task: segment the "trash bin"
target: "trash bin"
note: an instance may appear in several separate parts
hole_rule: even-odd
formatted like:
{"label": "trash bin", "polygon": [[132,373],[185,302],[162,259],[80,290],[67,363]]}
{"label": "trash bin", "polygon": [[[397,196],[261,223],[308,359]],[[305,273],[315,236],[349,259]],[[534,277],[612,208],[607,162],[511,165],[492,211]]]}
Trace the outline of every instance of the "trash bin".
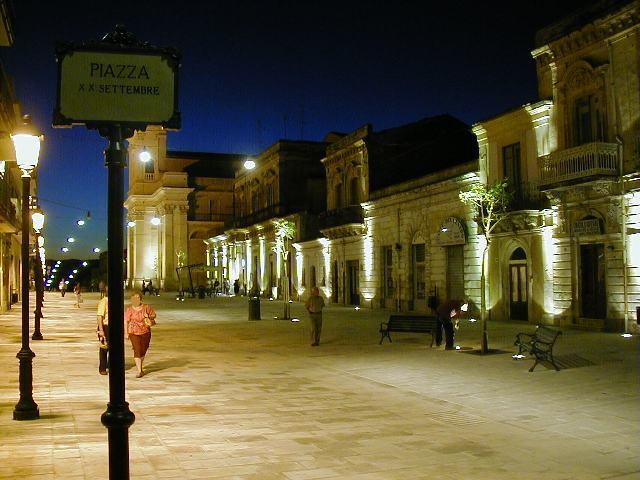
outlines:
{"label": "trash bin", "polygon": [[260,298],[257,296],[252,296],[248,298],[248,309],[249,307],[248,316],[248,320],[261,320],[260,315],[261,317],[260,308]]}

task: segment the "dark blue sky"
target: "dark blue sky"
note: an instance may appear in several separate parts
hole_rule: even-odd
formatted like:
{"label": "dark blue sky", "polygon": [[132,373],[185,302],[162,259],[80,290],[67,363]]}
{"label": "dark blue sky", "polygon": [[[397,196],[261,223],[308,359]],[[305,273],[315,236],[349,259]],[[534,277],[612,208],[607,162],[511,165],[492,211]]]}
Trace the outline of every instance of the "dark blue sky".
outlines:
{"label": "dark blue sky", "polygon": [[[140,39],[162,46],[176,46],[182,53],[180,104],[183,131],[169,135],[169,149],[179,150],[256,153],[280,138],[321,140],[328,131],[350,131],[367,122],[377,130],[448,112],[469,124],[537,98],[534,61],[530,57],[535,31],[585,3],[577,0],[550,0],[498,2],[362,1],[202,1],[184,0],[179,2],[110,0],[105,2],[14,0],[16,41],[13,47],[0,50],[0,55],[9,75],[14,78],[19,101],[46,135],[39,171],[40,193],[48,219],[46,230],[49,257],[88,258],[94,245],[106,249],[106,171],[102,154],[106,142],[95,132],[83,128],[50,129],[56,86],[55,42],[59,40],[79,41],[99,38],[121,22]],[[78,240],[67,255],[60,255],[59,250],[71,234]],[[81,230],[74,222],[91,210],[92,218]]]}

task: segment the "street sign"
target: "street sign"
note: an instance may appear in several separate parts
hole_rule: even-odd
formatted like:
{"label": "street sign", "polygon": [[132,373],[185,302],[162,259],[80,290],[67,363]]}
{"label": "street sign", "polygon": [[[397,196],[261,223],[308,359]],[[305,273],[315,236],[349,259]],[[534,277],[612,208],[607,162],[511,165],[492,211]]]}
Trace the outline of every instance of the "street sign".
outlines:
{"label": "street sign", "polygon": [[57,48],[58,76],[58,99],[53,118],[53,127],[60,127],[83,124],[91,127],[107,124],[131,125],[161,125],[168,128],[180,128],[180,115],[178,111],[177,78],[179,59],[175,50],[150,47],[142,48],[123,48],[118,45],[106,45],[94,43],[81,45],[63,44]]}

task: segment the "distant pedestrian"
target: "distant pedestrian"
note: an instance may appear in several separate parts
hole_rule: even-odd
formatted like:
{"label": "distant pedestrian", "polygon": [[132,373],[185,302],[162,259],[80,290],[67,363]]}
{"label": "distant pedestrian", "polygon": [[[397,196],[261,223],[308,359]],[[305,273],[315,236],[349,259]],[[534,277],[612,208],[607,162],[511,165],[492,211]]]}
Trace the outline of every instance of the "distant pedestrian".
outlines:
{"label": "distant pedestrian", "polygon": [[143,364],[151,339],[151,328],[155,323],[156,313],[153,308],[149,305],[142,303],[142,293],[135,290],[131,296],[131,304],[126,310],[124,315],[125,329],[125,338],[130,339],[134,353],[134,360],[138,372],[136,376],[138,378],[144,376]]}
{"label": "distant pedestrian", "polygon": [[64,280],[60,282],[59,286],[61,294],[61,297],[64,297],[66,293],[67,287],[67,286]]}
{"label": "distant pedestrian", "polygon": [[236,279],[234,282],[233,287],[234,291],[234,295],[238,296],[239,294],[240,288],[239,279]]}
{"label": "distant pedestrian", "polygon": [[83,303],[82,293],[81,291],[81,287],[79,283],[76,283],[74,287],[74,293],[76,298],[76,302],[74,305],[75,307],[80,308],[80,304]]}
{"label": "distant pedestrian", "polygon": [[313,287],[310,291],[311,295],[304,305],[309,313],[311,321],[311,346],[318,346],[319,344],[322,327],[322,311],[324,307],[324,299],[320,296],[318,287]]}
{"label": "distant pedestrian", "polygon": [[230,286],[229,281],[226,277],[223,281],[223,291],[224,295],[229,295],[230,290]]}
{"label": "distant pedestrian", "polygon": [[147,288],[148,288],[144,279],[143,278],[141,289],[142,296],[143,295],[147,292]]}
{"label": "distant pedestrian", "polygon": [[219,294],[220,284],[220,283],[217,278],[216,278],[213,285],[213,291],[216,296]]}
{"label": "distant pedestrian", "polygon": [[105,286],[104,295],[98,303],[97,312],[97,332],[100,345],[99,352],[99,373],[102,375],[106,375],[109,364],[108,354],[109,336],[108,313],[108,290]]}
{"label": "distant pedestrian", "polygon": [[454,329],[457,329],[458,321],[456,320],[454,327],[453,319],[459,316],[462,311],[467,311],[468,305],[467,303],[460,300],[447,300],[440,304],[436,310],[437,315],[436,338],[436,345],[440,347],[442,340],[442,331],[444,328],[445,340],[445,350],[454,350]]}

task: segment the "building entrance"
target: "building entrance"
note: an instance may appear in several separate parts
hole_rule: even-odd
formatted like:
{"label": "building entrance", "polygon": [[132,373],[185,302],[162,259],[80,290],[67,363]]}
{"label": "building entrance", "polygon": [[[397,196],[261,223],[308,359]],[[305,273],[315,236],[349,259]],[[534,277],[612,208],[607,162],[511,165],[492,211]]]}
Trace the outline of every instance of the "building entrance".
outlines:
{"label": "building entrance", "polygon": [[582,312],[582,317],[591,318],[604,319],[606,316],[606,298],[605,275],[604,248],[604,244],[588,244],[580,246],[580,293]]}
{"label": "building entrance", "polygon": [[522,248],[517,248],[513,253],[510,260],[510,319],[515,320],[528,320],[528,282],[526,254]]}
{"label": "building entrance", "polygon": [[347,268],[347,286],[348,286],[346,299],[348,304],[353,305],[360,305],[359,290],[359,260],[350,260],[346,262]]}

